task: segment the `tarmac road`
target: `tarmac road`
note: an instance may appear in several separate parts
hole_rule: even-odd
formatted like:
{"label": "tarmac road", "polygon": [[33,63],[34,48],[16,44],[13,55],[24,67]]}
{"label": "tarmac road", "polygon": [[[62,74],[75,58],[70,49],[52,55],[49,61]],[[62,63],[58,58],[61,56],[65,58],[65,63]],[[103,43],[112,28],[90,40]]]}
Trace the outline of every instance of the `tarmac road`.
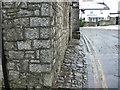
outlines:
{"label": "tarmac road", "polygon": [[85,58],[87,62],[88,66],[88,87],[91,88],[118,88],[118,56],[118,30],[98,29],[100,28],[81,28],[81,38],[85,47],[84,48],[85,56],[86,56]]}

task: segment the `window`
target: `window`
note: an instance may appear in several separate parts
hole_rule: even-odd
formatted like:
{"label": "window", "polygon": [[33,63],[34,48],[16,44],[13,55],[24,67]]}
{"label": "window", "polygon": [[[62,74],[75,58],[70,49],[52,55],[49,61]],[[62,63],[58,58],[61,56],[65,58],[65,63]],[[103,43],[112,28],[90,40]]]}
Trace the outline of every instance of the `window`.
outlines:
{"label": "window", "polygon": [[92,18],[89,18],[89,22],[92,22]]}
{"label": "window", "polygon": [[90,11],[90,14],[93,14],[93,11]]}
{"label": "window", "polygon": [[83,21],[85,21],[85,18],[83,18]]}
{"label": "window", "polygon": [[100,10],[100,14],[103,14],[103,10]]}

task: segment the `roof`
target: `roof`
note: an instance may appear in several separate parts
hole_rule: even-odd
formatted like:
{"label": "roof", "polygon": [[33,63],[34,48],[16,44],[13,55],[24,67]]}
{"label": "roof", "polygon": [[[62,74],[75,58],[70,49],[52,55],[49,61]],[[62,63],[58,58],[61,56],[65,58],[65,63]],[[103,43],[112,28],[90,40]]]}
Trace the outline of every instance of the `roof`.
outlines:
{"label": "roof", "polygon": [[79,9],[82,10],[110,10],[110,8],[103,2],[97,2],[99,3],[95,2],[82,2],[80,5]]}
{"label": "roof", "polygon": [[120,11],[116,12],[118,13],[110,13],[110,15],[108,16],[112,17],[116,17],[120,16]]}
{"label": "roof", "polygon": [[110,13],[111,15],[116,14],[120,14],[120,12],[116,13]]}
{"label": "roof", "polygon": [[110,14],[109,17],[118,17],[120,15],[116,14]]}

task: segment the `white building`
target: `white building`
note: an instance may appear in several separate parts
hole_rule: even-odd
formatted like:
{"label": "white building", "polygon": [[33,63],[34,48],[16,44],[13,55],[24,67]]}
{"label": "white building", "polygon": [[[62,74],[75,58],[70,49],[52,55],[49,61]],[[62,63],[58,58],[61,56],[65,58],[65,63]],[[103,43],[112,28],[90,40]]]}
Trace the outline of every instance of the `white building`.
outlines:
{"label": "white building", "polygon": [[103,2],[99,2],[99,0],[95,1],[96,0],[80,0],[79,4],[80,3],[79,7],[80,5],[80,16],[79,14],[80,17],[78,18],[82,18],[85,22],[94,22],[98,23],[98,21],[103,20],[108,20],[109,11],[109,7]]}

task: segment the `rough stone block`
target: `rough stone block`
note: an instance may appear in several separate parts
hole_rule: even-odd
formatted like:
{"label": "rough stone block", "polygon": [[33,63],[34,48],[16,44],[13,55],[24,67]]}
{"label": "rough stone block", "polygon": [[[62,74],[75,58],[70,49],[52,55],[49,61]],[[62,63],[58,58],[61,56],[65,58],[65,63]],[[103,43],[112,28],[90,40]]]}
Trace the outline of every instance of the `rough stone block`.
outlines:
{"label": "rough stone block", "polygon": [[10,15],[10,12],[12,16],[13,12],[15,15],[17,11],[18,13],[19,10],[15,8],[11,9],[7,9],[7,15]]}
{"label": "rough stone block", "polygon": [[13,2],[3,2],[2,5],[3,8],[13,8],[15,5],[15,3]]}
{"label": "rough stone block", "polygon": [[26,73],[22,72],[24,73],[20,73],[19,79],[19,83],[22,85],[20,86],[25,85],[26,87],[27,83],[27,78]]}
{"label": "rough stone block", "polygon": [[39,3],[29,3],[28,6],[29,9],[40,9],[41,8],[41,4]]}
{"label": "rough stone block", "polygon": [[40,11],[39,10],[35,10],[34,13],[35,16],[39,16],[40,15]]}
{"label": "rough stone block", "polygon": [[29,26],[29,18],[20,18],[18,19],[14,19],[14,26],[16,27],[20,27]]}
{"label": "rough stone block", "polygon": [[19,59],[17,60],[22,59],[24,58],[24,52],[22,51],[9,51],[9,58],[12,59]]}
{"label": "rough stone block", "polygon": [[5,42],[4,44],[5,50],[15,50],[17,48],[15,46],[17,45],[13,42]]}
{"label": "rough stone block", "polygon": [[55,24],[55,17],[53,16],[51,20],[51,25],[54,26]]}
{"label": "rough stone block", "polygon": [[26,28],[25,31],[25,38],[28,39],[38,39],[39,37],[39,29],[37,28]]}
{"label": "rough stone block", "polygon": [[33,43],[33,47],[36,48],[50,48],[50,40],[34,40]]}
{"label": "rough stone block", "polygon": [[15,5],[16,8],[27,8],[27,2],[16,2]]}
{"label": "rough stone block", "polygon": [[18,48],[20,50],[30,50],[31,48],[31,41],[29,40],[25,41],[21,41],[17,42]]}
{"label": "rough stone block", "polygon": [[25,58],[27,59],[31,59],[35,58],[35,56],[34,51],[26,51],[25,54]]}
{"label": "rough stone block", "polygon": [[[3,20],[2,24],[2,28],[8,28],[6,29],[10,28],[14,27],[14,26],[11,20]],[[4,17],[2,18],[8,18],[6,17],[2,16]]]}
{"label": "rough stone block", "polygon": [[40,50],[40,61],[43,62],[50,63],[52,59],[53,55],[51,49],[49,50]]}
{"label": "rough stone block", "polygon": [[40,60],[30,60],[31,63],[40,63]]}
{"label": "rough stone block", "polygon": [[15,63],[13,62],[8,62],[7,64],[7,68],[10,70],[11,69],[15,69]]}
{"label": "rough stone block", "polygon": [[43,18],[37,17],[34,17],[30,18],[30,26],[50,26],[50,18],[49,17]]}
{"label": "rough stone block", "polygon": [[[41,77],[42,77],[41,74],[36,75],[35,73],[27,74],[27,81],[29,83],[29,86],[30,86],[29,88],[31,87],[32,88],[36,86],[40,86],[42,84],[42,78]],[[33,82],[34,82],[34,83]],[[32,87],[31,86],[32,86]],[[40,88],[39,89],[40,89]]]}
{"label": "rough stone block", "polygon": [[[20,63],[15,63],[15,70],[19,71],[20,69]],[[20,60],[15,60],[18,61]]]}
{"label": "rough stone block", "polygon": [[51,70],[51,65],[49,64],[42,64],[44,65],[36,64],[31,64],[30,67],[29,67],[31,72],[39,72],[37,73],[43,72],[47,72]]}
{"label": "rough stone block", "polygon": [[36,50],[36,58],[39,59],[40,57],[40,51],[38,50]]}
{"label": "rough stone block", "polygon": [[2,15],[7,14],[7,10],[6,9],[2,9],[2,14],[4,14]]}
{"label": "rough stone block", "polygon": [[8,29],[6,33],[7,35],[7,40],[9,41],[13,41],[22,40],[23,38],[23,30],[19,28],[15,28],[13,29]]}
{"label": "rough stone block", "polygon": [[22,71],[24,71],[22,70],[28,71],[29,65],[29,60],[21,60],[20,63],[20,67]]}
{"label": "rough stone block", "polygon": [[32,16],[33,15],[33,11],[29,10],[26,10],[20,9],[18,13],[17,11],[17,17],[21,17],[28,16]]}
{"label": "rough stone block", "polygon": [[52,31],[48,28],[40,28],[40,38],[44,38],[45,39],[50,37],[50,32]]}
{"label": "rough stone block", "polygon": [[44,80],[44,86],[52,86],[53,78],[54,77],[53,73],[48,74],[50,73],[46,74],[42,77],[44,77],[43,80],[44,78],[43,82]]}
{"label": "rough stone block", "polygon": [[49,16],[50,14],[50,5],[48,4],[42,4],[41,11],[41,15],[44,16]]}
{"label": "rough stone block", "polygon": [[[4,10],[3,8],[2,12],[2,16],[3,18],[7,18],[7,10]],[[5,20],[4,19],[4,21],[5,21]],[[7,21],[7,20],[6,19],[6,21]]]}
{"label": "rough stone block", "polygon": [[9,73],[9,79],[11,80],[15,80],[16,81],[19,77],[19,72],[17,71],[10,70]]}

